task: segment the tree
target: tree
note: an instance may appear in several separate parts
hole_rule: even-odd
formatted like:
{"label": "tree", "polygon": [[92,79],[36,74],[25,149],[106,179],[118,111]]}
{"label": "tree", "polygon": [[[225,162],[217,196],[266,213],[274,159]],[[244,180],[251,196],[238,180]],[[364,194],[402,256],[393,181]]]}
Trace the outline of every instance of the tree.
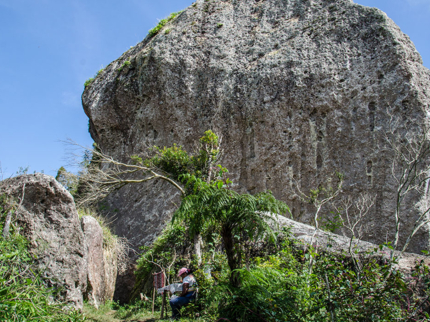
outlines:
{"label": "tree", "polygon": [[[183,197],[187,195],[187,191],[183,189],[184,184],[179,177],[184,174],[191,174],[208,182],[215,179],[213,170],[213,166],[219,159],[222,153],[220,147],[221,139],[209,129],[199,141],[199,148],[197,152],[193,153],[189,153],[180,146],[175,144],[171,147],[159,147],[155,146],[145,151],[140,155],[131,155],[131,163],[121,162],[104,153],[97,145],[94,149],[85,148],[85,155],[91,155],[91,161],[89,161],[80,173],[80,184],[83,192],[77,201],[78,205],[83,206],[90,206],[99,202],[111,193],[129,184],[138,184],[152,180],[164,180],[180,191]],[[69,141],[71,145],[77,145],[76,143]]]}
{"label": "tree", "polygon": [[231,277],[232,285],[240,285],[239,277],[235,270],[242,267],[242,241],[246,234],[250,238],[261,238],[265,233],[269,236],[273,233],[268,222],[274,217],[266,212],[277,214],[285,213],[289,210],[286,204],[278,200],[269,192],[264,192],[254,196],[247,194],[242,195],[230,189],[231,182],[226,176],[228,170],[218,163],[222,152],[220,148],[221,139],[209,129],[199,141],[199,149],[193,154],[186,152],[182,147],[175,145],[168,148],[153,147],[150,152],[154,153],[151,157],[135,155],[131,157],[132,164],[122,163],[105,154],[100,150],[92,150],[93,158],[91,165],[87,167],[88,171],[84,174],[87,192],[79,203],[94,203],[105,197],[110,193],[128,184],[137,184],[151,180],[161,179],[167,181],[179,190],[182,195],[181,205],[174,215],[173,221],[181,220],[188,224],[190,233],[194,239],[195,252],[199,260],[201,252],[201,241],[200,234],[205,224],[213,224],[219,226],[230,268],[232,272]]}
{"label": "tree", "polygon": [[60,182],[73,196],[76,192],[78,187],[79,176],[69,172],[62,166],[63,167],[60,167],[55,178],[58,182]]}
{"label": "tree", "polygon": [[[209,223],[220,226],[220,230],[224,248],[226,253],[229,267],[231,271],[230,280],[231,284],[236,287],[240,286],[240,281],[239,274],[236,270],[242,268],[242,249],[244,234],[250,238],[257,239],[267,235],[268,238],[273,237],[273,232],[269,223],[273,218],[271,214],[280,214],[285,213],[289,210],[287,205],[283,202],[276,199],[271,192],[263,192],[255,195],[245,194],[240,194],[228,188],[229,180],[218,180],[212,183],[208,183],[192,175],[184,175],[183,178],[188,180],[186,186],[192,186],[193,192],[184,197],[179,208],[174,214],[172,221],[182,220],[188,223],[191,234],[199,234],[205,224]],[[222,166],[219,172],[223,172]]]}
{"label": "tree", "polygon": [[391,262],[394,257],[394,251],[398,249],[400,241],[401,223],[408,216],[404,213],[409,210],[405,203],[411,200],[416,200],[417,196],[422,200],[414,206],[417,211],[417,215],[414,219],[413,227],[407,236],[404,244],[400,251],[400,255],[405,252],[416,233],[424,226],[430,224],[430,206],[428,198],[428,189],[430,181],[430,148],[429,129],[427,125],[422,129],[411,129],[406,133],[402,133],[399,129],[401,120],[395,120],[393,115],[390,122],[390,127],[386,134],[386,140],[389,146],[389,152],[393,154],[393,159],[391,167],[391,172],[396,184],[395,203],[394,215],[395,223],[395,230],[394,239],[391,248]]}

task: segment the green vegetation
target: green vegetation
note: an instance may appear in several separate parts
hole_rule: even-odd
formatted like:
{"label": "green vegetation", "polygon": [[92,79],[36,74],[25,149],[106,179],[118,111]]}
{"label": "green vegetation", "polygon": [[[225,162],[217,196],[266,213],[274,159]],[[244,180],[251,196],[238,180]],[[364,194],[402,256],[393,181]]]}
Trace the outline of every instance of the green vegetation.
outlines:
{"label": "green vegetation", "polygon": [[[48,321],[57,322],[66,321],[70,322],[75,321],[84,321],[84,318],[80,312],[68,308],[66,303],[55,302],[54,298],[56,293],[62,291],[52,289],[47,286],[50,282],[43,279],[35,263],[37,256],[34,252],[30,253],[28,250],[28,241],[21,235],[19,229],[12,223],[7,237],[0,236],[0,321]],[[0,231],[3,232],[6,217],[6,213],[14,212],[13,202],[7,201],[3,197],[0,207]]]}
{"label": "green vegetation", "polygon": [[[166,273],[170,282],[177,280],[176,274],[179,268],[185,266],[193,268],[199,284],[199,297],[197,301],[183,309],[181,321],[215,321],[221,319],[232,321],[304,321],[429,321],[428,302],[430,280],[428,267],[418,262],[411,278],[407,278],[397,271],[390,273],[390,264],[386,262],[379,262],[375,255],[376,249],[366,255],[362,260],[362,271],[358,274],[348,254],[336,255],[325,253],[317,254],[316,248],[304,250],[304,245],[292,239],[288,231],[284,230],[275,234],[275,239],[248,240],[248,248],[242,248],[242,264],[247,267],[236,270],[242,284],[236,288],[230,281],[231,272],[226,255],[222,250],[219,234],[209,229],[202,233],[205,246],[202,263],[199,267],[196,261],[177,254],[186,254],[193,248],[188,229],[182,224],[176,223],[168,226],[164,232],[151,247],[146,248],[138,264],[137,278],[140,283],[137,287],[142,287],[146,278],[149,285],[144,293],[151,300],[152,271],[159,270],[150,262],[155,262],[163,268],[173,264]],[[116,310],[111,316],[125,320],[139,319],[153,321],[158,319],[149,319],[151,313],[150,302],[139,301],[123,307],[111,307]],[[157,296],[155,305],[156,317],[160,317],[161,297]],[[313,258],[312,271],[309,267],[311,254]]]}
{"label": "green vegetation", "polygon": [[[186,186],[193,186],[193,191],[183,199],[179,208],[173,216],[173,222],[180,221],[184,222],[188,228],[192,237],[202,231],[205,226],[217,227],[222,240],[231,273],[230,282],[233,286],[239,287],[241,283],[237,270],[241,269],[243,265],[242,257],[248,240],[257,240],[266,235],[265,237],[273,237],[273,232],[269,224],[272,218],[266,213],[285,214],[289,208],[283,202],[276,200],[270,192],[263,192],[256,195],[240,194],[228,188],[229,180],[222,180],[218,179],[210,184],[192,175],[183,175],[188,179]],[[223,168],[219,165],[220,173],[217,177],[222,178]]]}
{"label": "green vegetation", "polygon": [[[183,309],[183,317],[203,321],[214,321],[220,319],[232,321],[388,321],[402,320],[427,321],[429,317],[430,280],[428,267],[418,262],[411,279],[394,270],[391,262],[378,259],[376,249],[357,259],[351,260],[351,253],[337,254],[319,250],[316,246],[301,244],[294,240],[285,229],[281,232],[272,230],[267,212],[285,214],[288,210],[287,206],[274,198],[270,192],[264,192],[256,195],[240,194],[231,190],[232,182],[227,178],[228,170],[216,163],[219,157],[220,150],[218,137],[209,130],[200,141],[200,150],[192,155],[175,145],[170,148],[153,148],[157,155],[146,160],[133,156],[133,162],[156,167],[184,185],[185,195],[171,222],[151,247],[144,247],[136,273],[138,282],[134,291],[135,299],[141,292],[151,299],[151,283],[152,273],[162,268],[169,282],[177,280],[175,274],[181,266],[193,267],[200,286],[199,301]],[[317,198],[324,192],[334,198],[336,192],[312,190],[309,201],[320,209],[322,202]],[[197,234],[203,241],[201,258],[189,256],[193,251]],[[335,230],[337,223],[329,223],[324,225]],[[340,183],[344,177],[338,174]]]}
{"label": "green vegetation", "polygon": [[102,68],[96,73],[97,74],[93,76],[95,77],[90,78],[85,81],[84,85],[85,89],[86,87],[91,85],[94,81],[96,77],[100,75],[104,70],[104,68]]}
{"label": "green vegetation", "polygon": [[217,26],[219,28],[220,28],[224,25],[222,23],[218,23]]}
{"label": "green vegetation", "polygon": [[62,166],[57,172],[55,179],[60,183],[74,196],[77,192],[79,180],[78,176],[70,172],[69,172]]}
{"label": "green vegetation", "polygon": [[148,34],[152,37],[153,37],[158,34],[161,29],[169,22],[171,21],[181,13],[182,11],[178,12],[175,12],[170,14],[167,18],[160,20],[157,26],[152,29],[150,29]]}
{"label": "green vegetation", "polygon": [[125,61],[121,67],[117,69],[118,72],[122,71],[123,67],[124,69],[125,67],[130,65],[132,63],[129,61]]}
{"label": "green vegetation", "polygon": [[85,81],[84,86],[85,87],[86,87],[92,84],[95,79],[94,77],[92,78],[90,78]]}
{"label": "green vegetation", "polygon": [[[268,191],[253,195],[239,193],[233,190],[228,170],[219,163],[221,152],[221,140],[213,131],[206,131],[198,143],[198,149],[192,153],[177,145],[169,147],[153,147],[149,158],[136,155],[131,157],[132,164],[126,164],[128,171],[142,172],[141,182],[163,177],[182,193],[181,203],[163,232],[150,247],[142,247],[135,274],[137,282],[132,295],[134,302],[125,306],[111,305],[106,309],[113,320],[152,319],[150,301],[140,299],[141,295],[152,300],[152,274],[161,270],[166,274],[167,283],[176,282],[178,269],[185,266],[193,269],[200,287],[198,300],[182,310],[183,321],[302,321],[428,321],[430,309],[430,268],[418,262],[411,277],[393,269],[397,259],[385,260],[377,256],[384,246],[359,256],[352,247],[339,254],[326,249],[321,249],[316,245],[299,243],[286,229],[278,230],[270,213],[285,215],[290,210],[283,202],[279,201]],[[324,188],[324,184],[306,194],[301,197],[316,208],[315,225],[333,232],[343,224],[337,213],[323,216],[323,205],[337,196],[341,190],[344,175],[335,173],[338,183],[334,186],[335,181],[331,180],[328,188]],[[104,178],[98,170],[100,186],[111,184],[121,187],[128,183],[119,168],[118,172],[109,172]],[[159,313],[161,298],[157,296],[154,309]],[[99,153],[100,161],[109,162],[108,158]],[[110,321],[94,316],[93,321]],[[387,245],[387,250],[394,247]]]}

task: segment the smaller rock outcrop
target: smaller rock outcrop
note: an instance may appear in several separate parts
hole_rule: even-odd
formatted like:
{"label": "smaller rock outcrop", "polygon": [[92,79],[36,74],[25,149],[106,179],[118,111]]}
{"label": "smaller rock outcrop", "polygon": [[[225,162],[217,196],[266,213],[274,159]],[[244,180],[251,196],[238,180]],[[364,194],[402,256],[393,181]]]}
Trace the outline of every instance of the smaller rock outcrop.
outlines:
{"label": "smaller rock outcrop", "polygon": [[[280,228],[284,227],[288,228],[293,238],[302,242],[303,242],[303,248],[310,244],[316,246],[321,250],[335,254],[347,253],[351,243],[351,239],[347,237],[338,235],[333,233],[321,230],[315,231],[315,227],[308,225],[280,216],[275,219]],[[393,266],[399,270],[406,274],[410,274],[418,262],[423,261],[427,266],[430,265],[430,258],[428,257],[412,253],[401,253],[396,250],[395,254],[398,258],[398,262]],[[390,249],[385,247],[380,249],[378,245],[357,239],[352,240],[352,249],[356,257],[357,256],[378,250],[372,255],[380,258],[388,260],[390,256]]]}
{"label": "smaller rock outcrop", "polygon": [[[118,257],[118,249],[112,249],[104,247],[103,249],[104,267],[104,275],[105,273],[104,282],[105,280],[104,287],[104,300],[113,300],[117,281],[118,269],[119,264]],[[120,263],[126,265],[126,263]]]}
{"label": "smaller rock outcrop", "polygon": [[90,216],[83,216],[80,222],[73,198],[69,192],[58,182],[53,177],[42,174],[33,174],[14,177],[0,182],[0,195],[5,195],[18,201],[19,206],[15,213],[14,223],[21,227],[24,237],[28,238],[31,252],[37,256],[36,265],[42,273],[44,279],[48,281],[51,286],[61,290],[59,300],[69,303],[78,308],[82,308],[84,299],[97,306],[107,300],[112,300],[115,287],[117,272],[117,259],[115,250],[107,249],[104,245],[103,230],[97,220]]}
{"label": "smaller rock outcrop", "polygon": [[61,300],[68,302],[79,308],[83,307],[83,292],[87,287],[87,256],[84,246],[84,236],[79,221],[73,198],[67,190],[52,177],[41,174],[19,176],[2,181],[0,187],[0,195],[4,194],[20,201],[20,206],[16,211],[16,223],[22,228],[23,234],[30,243],[31,251],[37,255],[37,265],[42,272],[45,279],[50,281],[51,285],[63,290],[60,294]]}
{"label": "smaller rock outcrop", "polygon": [[90,216],[83,216],[81,219],[81,224],[85,239],[85,244],[87,255],[88,282],[86,291],[83,296],[88,299],[89,303],[93,305],[97,308],[101,302],[103,302],[105,295],[105,273],[103,247],[103,231],[96,219]]}

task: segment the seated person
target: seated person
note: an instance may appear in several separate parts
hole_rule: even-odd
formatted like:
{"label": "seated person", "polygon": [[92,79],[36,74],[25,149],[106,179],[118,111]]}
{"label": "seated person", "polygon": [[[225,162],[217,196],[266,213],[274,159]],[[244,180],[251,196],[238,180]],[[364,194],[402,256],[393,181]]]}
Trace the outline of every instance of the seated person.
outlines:
{"label": "seated person", "polygon": [[180,277],[183,279],[182,283],[182,293],[175,298],[170,300],[170,305],[172,309],[172,318],[175,319],[179,317],[179,309],[190,302],[195,299],[196,294],[197,290],[197,283],[195,277],[191,274],[191,270],[185,268],[181,268],[178,273],[178,277]]}

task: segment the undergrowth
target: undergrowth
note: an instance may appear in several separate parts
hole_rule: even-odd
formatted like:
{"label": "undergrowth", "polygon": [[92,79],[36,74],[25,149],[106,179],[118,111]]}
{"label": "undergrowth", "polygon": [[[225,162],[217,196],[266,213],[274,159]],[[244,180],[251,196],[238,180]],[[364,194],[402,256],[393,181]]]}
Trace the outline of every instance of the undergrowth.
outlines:
{"label": "undergrowth", "polygon": [[[197,301],[183,309],[182,316],[185,320],[214,321],[218,320],[251,322],[266,321],[429,321],[429,306],[430,286],[429,267],[418,262],[411,277],[404,276],[401,272],[393,270],[387,262],[382,262],[375,256],[377,249],[373,250],[361,259],[362,270],[358,273],[348,254],[317,253],[314,249],[303,250],[303,246],[289,237],[288,230],[278,234],[276,243],[262,240],[252,245],[252,255],[246,268],[238,269],[241,282],[239,287],[232,286],[229,280],[230,272],[225,255],[220,248],[206,248],[201,266],[197,265],[196,261],[187,256],[188,235],[184,225],[174,225],[167,228],[151,248],[145,248],[141,258],[138,262],[137,278],[139,282],[136,287],[146,284],[144,280],[152,280],[152,272],[158,269],[151,261],[165,267],[171,263],[175,255],[179,255],[169,272],[170,281],[174,280],[177,269],[185,265],[192,268],[199,284],[199,295]],[[150,288],[145,290],[147,298],[152,298]],[[156,309],[160,307],[160,296],[157,296]],[[148,307],[140,307],[141,312],[148,311]],[[144,288],[134,290],[136,295]],[[313,264],[309,265],[312,257]],[[178,247],[174,246],[177,241]]]}

